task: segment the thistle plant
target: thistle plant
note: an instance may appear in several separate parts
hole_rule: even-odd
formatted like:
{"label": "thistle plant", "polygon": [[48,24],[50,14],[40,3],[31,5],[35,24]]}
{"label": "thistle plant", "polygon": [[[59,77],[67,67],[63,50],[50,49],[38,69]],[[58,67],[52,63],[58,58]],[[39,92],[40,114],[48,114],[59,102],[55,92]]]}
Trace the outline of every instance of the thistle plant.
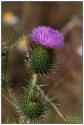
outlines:
{"label": "thistle plant", "polygon": [[[53,101],[53,97],[51,98],[48,97],[42,89],[42,86],[46,86],[44,85],[37,85],[38,76],[41,75],[41,76],[46,75],[53,73],[53,72],[57,66],[58,62],[57,54],[55,52],[56,49],[59,49],[63,47],[64,45],[64,38],[62,34],[58,31],[46,26],[38,26],[37,28],[33,29],[32,33],[27,37],[30,37],[36,44],[36,45],[29,54],[26,47],[26,43],[25,42],[26,55],[26,59],[24,63],[24,67],[26,67],[26,69],[30,69],[32,72],[32,76],[30,81],[25,80],[28,84],[26,88],[25,89],[24,93],[20,99],[21,100],[16,99],[16,97],[11,87],[8,83],[6,72],[8,56],[9,55],[9,51],[14,48],[17,44],[21,42],[22,39],[18,41],[14,44],[11,47],[9,43],[9,45],[8,48],[6,52],[2,51],[2,58],[5,57],[6,59],[6,63],[4,66],[4,71],[2,77],[2,83],[3,89],[5,89],[8,93],[9,97],[11,98],[13,102],[11,102],[8,98],[3,95],[13,106],[15,106],[19,114],[19,118],[18,119],[15,123],[33,123],[37,122],[42,118],[46,118],[46,115],[48,111],[48,106],[51,105],[58,114],[66,121],[59,111],[57,107]],[[23,37],[24,43],[26,38],[24,34]],[[8,42],[10,43],[10,41]]]}

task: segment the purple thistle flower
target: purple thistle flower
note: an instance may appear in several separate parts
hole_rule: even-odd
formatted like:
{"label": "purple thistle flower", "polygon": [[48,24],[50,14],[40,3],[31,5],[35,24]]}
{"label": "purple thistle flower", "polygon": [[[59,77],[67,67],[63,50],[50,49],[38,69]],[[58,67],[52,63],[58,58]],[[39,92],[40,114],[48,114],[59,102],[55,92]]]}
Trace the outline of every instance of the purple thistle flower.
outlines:
{"label": "purple thistle flower", "polygon": [[55,30],[47,26],[39,26],[33,30],[32,33],[33,34],[30,34],[31,39],[42,45],[47,47],[48,48],[62,48],[64,45],[64,36],[57,30]]}

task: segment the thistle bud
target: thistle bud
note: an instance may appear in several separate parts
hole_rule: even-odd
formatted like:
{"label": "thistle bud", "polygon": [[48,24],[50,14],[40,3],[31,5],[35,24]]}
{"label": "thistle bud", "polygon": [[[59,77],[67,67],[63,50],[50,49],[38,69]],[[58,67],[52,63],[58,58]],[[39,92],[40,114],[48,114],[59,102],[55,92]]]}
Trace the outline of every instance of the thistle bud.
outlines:
{"label": "thistle bud", "polygon": [[31,121],[29,122],[34,122],[44,115],[46,110],[46,101],[45,100],[39,92],[34,92],[36,93],[32,92],[34,93],[29,94],[31,93],[28,93],[24,96],[23,96],[19,102],[19,110],[21,111],[22,115],[26,117],[26,119],[29,119]]}
{"label": "thistle bud", "polygon": [[42,46],[37,46],[32,52],[29,58],[29,59],[28,63],[26,60],[26,66],[27,66],[35,73],[43,75],[44,74],[48,74],[52,72],[55,67],[57,63],[57,59],[56,59],[54,50],[50,48],[46,48]]}

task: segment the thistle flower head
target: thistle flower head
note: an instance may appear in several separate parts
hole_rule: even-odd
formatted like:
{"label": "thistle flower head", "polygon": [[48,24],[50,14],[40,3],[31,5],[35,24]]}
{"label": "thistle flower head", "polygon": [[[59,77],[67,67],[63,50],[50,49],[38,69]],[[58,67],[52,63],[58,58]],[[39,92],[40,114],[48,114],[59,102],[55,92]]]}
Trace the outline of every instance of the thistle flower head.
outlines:
{"label": "thistle flower head", "polygon": [[52,49],[57,48],[62,48],[64,45],[64,38],[62,34],[57,30],[55,30],[47,26],[39,26],[33,30],[31,36],[30,34],[31,39],[35,41],[41,45],[42,45],[48,48],[54,48]]}

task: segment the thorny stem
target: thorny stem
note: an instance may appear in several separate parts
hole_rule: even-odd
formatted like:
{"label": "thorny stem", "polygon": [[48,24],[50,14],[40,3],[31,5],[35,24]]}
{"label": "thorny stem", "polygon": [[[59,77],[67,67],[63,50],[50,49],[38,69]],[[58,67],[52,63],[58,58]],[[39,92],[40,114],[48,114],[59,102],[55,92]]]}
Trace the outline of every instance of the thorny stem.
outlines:
{"label": "thorny stem", "polygon": [[17,103],[16,98],[11,88],[8,84],[6,80],[8,79],[2,78],[3,82],[3,86],[6,91],[7,91],[9,96],[13,101],[16,105]]}
{"label": "thorny stem", "polygon": [[7,52],[6,60],[5,71],[5,75],[6,75],[7,63],[8,62],[9,50],[10,44],[15,32],[17,27],[17,22],[14,28],[13,32],[9,40]]}
{"label": "thorny stem", "polygon": [[[15,98],[15,96],[11,88],[8,84],[7,79],[6,79],[3,77],[2,76],[4,84],[4,89],[7,90],[9,96],[9,98],[10,96],[14,103],[15,102],[16,103],[17,102]],[[4,72],[4,76],[6,76],[7,69],[7,65],[9,54],[9,50],[11,41],[13,37],[16,30],[17,26],[18,23],[16,23],[13,31],[8,43],[7,53],[6,58],[6,62],[4,70],[6,70]]]}

